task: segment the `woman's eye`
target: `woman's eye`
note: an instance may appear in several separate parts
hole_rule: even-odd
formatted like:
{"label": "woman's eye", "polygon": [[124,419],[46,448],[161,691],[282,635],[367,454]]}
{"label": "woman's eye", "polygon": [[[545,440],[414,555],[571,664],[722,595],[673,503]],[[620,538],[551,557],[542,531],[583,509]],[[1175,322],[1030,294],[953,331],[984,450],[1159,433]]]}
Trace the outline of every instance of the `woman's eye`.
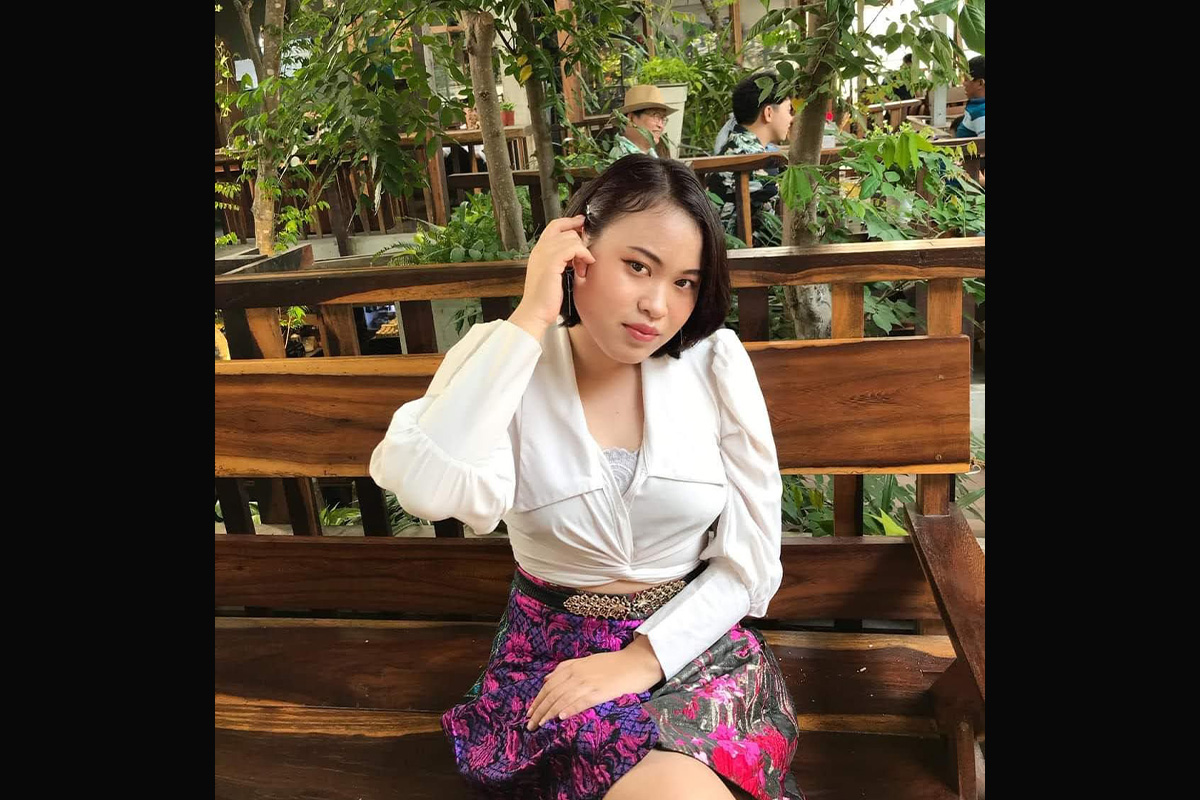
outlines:
{"label": "woman's eye", "polygon": [[[696,283],[690,279],[681,279],[680,283],[681,282],[685,282],[690,285],[682,288],[694,288],[696,285]],[[677,282],[677,286],[678,284],[680,282]]]}
{"label": "woman's eye", "polygon": [[636,268],[641,268],[642,271],[646,269],[645,265],[639,262],[633,261],[626,262],[633,268],[635,272],[641,272]]}

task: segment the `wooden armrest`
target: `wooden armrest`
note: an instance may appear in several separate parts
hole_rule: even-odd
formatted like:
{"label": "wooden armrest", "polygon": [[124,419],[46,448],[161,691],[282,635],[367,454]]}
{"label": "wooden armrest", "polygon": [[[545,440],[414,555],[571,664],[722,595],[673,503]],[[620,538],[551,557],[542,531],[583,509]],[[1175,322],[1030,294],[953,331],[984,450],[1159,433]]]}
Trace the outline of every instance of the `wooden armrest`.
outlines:
{"label": "wooden armrest", "polygon": [[959,660],[978,692],[980,702],[985,699],[984,642],[984,571],[985,557],[960,510],[953,505],[948,516],[923,516],[918,513],[914,504],[906,504],[906,516],[912,542]]}

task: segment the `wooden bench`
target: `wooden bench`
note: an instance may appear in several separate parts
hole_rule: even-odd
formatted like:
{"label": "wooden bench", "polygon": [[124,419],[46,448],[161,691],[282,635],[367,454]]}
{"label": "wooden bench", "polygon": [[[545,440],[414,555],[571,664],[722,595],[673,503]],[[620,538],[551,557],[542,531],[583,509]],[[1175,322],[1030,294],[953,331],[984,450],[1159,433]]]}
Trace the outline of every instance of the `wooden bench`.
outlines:
{"label": "wooden bench", "polygon": [[[793,768],[810,799],[976,797],[975,743],[984,725],[983,555],[952,500],[953,473],[965,471],[969,460],[969,347],[958,326],[962,278],[983,275],[983,242],[972,239],[760,249],[731,254],[744,338],[766,398],[783,473],[835,473],[835,537],[784,537],[783,582],[765,620],[753,619],[780,658],[803,730]],[[466,798],[438,719],[474,682],[486,660],[515,566],[506,538],[256,536],[245,503],[223,504],[228,533],[215,535],[217,797]],[[238,492],[238,479],[361,476],[396,407],[423,394],[443,356],[427,355],[234,360],[215,364],[216,475]],[[508,297],[524,287],[523,264],[329,271],[296,262],[289,270],[217,277],[217,303],[225,312],[304,302],[319,310],[398,297]],[[895,339],[863,339],[862,282],[906,278],[929,279],[930,335]],[[783,283],[833,283],[834,340],[765,343],[767,287]],[[918,499],[906,512],[910,537],[862,536],[862,473],[917,473]],[[904,634],[860,624],[862,620],[940,620],[945,633]],[[817,620],[858,620],[858,630],[831,631]]]}

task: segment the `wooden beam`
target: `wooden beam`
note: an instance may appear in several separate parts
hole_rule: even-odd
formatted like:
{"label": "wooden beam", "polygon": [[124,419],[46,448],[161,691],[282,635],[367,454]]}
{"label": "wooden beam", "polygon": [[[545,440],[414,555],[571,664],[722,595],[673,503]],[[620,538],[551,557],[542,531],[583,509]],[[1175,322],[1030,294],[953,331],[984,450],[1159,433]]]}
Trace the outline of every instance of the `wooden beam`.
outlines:
{"label": "wooden beam", "polygon": [[[352,267],[308,270],[300,274],[215,276],[215,306],[222,309],[331,303],[361,304],[389,303],[396,299],[411,300],[517,296],[524,292],[525,264],[524,260],[417,266],[369,266],[371,256],[348,260]],[[985,273],[985,243],[983,237],[834,244],[733,250],[729,254],[732,288],[829,283],[851,283],[957,277],[983,277]]]}
{"label": "wooden beam", "polygon": [[[560,66],[563,79],[563,95],[568,119],[572,122],[578,124],[583,120],[585,113],[582,91],[582,85],[575,68],[568,75],[565,63]],[[572,0],[555,0],[555,13],[561,13],[572,10]],[[572,40],[570,34],[559,30],[558,41],[560,50],[565,50]]]}
{"label": "wooden beam", "polygon": [[741,67],[743,63],[743,36],[741,15],[740,0],[734,0],[729,7],[729,23],[731,30],[733,47],[735,53],[736,63]]}

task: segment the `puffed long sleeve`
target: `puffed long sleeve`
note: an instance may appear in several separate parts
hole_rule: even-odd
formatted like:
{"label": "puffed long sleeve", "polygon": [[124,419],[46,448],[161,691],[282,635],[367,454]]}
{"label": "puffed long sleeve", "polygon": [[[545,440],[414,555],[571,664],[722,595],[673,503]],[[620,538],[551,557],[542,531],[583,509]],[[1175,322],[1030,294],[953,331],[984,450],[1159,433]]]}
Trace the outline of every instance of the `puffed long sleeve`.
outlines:
{"label": "puffed long sleeve", "polygon": [[714,344],[712,370],[720,412],[720,447],[727,479],[727,498],[713,538],[698,557],[709,562],[707,569],[636,630],[648,637],[667,679],[672,676],[719,639],[746,615],[764,617],[770,601],[781,584],[782,483],[775,444],[764,398],[749,355],[732,330],[721,329]]}
{"label": "puffed long sleeve", "polygon": [[383,440],[373,450],[368,473],[377,484],[394,493],[403,508],[421,519],[438,520],[454,517],[470,525],[479,534],[490,533],[513,504],[515,483],[512,443],[508,429],[542,352],[542,344],[528,332],[505,319],[475,325],[446,354],[424,396],[401,406],[393,416]]}

